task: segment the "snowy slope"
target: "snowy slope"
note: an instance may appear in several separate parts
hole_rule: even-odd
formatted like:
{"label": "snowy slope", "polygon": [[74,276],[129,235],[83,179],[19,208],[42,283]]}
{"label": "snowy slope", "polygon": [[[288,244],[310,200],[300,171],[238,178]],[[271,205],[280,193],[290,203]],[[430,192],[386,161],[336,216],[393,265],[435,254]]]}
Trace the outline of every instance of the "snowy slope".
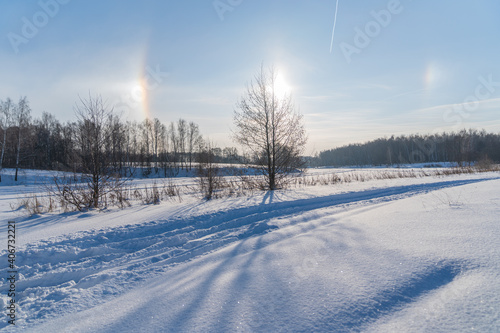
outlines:
{"label": "snowy slope", "polygon": [[[370,331],[376,332],[481,331],[491,332],[500,331],[500,224],[500,181],[497,173],[440,178],[400,179],[315,187],[298,190],[263,193],[253,197],[224,199],[207,202],[192,198],[180,203],[167,203],[157,206],[136,207],[105,213],[53,214],[27,219],[18,217],[18,261],[21,278],[17,286],[19,292],[18,329],[36,332],[109,332],[126,331],[163,332],[213,332]],[[2,218],[13,218],[3,199],[0,203]],[[12,330],[5,321],[0,324],[4,330]],[[6,190],[0,197],[11,197],[11,190]],[[6,227],[2,224],[0,232],[6,236]],[[4,249],[0,260],[7,261]],[[6,276],[6,268],[0,274]]]}

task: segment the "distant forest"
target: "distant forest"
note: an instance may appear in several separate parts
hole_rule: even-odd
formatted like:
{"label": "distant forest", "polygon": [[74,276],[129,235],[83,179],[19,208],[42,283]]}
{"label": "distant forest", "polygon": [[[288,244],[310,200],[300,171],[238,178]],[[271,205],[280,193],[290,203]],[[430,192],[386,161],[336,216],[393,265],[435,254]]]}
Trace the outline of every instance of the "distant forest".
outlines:
{"label": "distant forest", "polygon": [[373,165],[391,165],[421,163],[455,162],[462,165],[487,159],[500,164],[500,134],[488,133],[484,130],[479,131],[471,129],[465,130],[456,132],[428,135],[413,135],[383,138],[361,144],[352,144],[337,148],[323,151],[311,160],[310,164],[318,166],[350,166]]}

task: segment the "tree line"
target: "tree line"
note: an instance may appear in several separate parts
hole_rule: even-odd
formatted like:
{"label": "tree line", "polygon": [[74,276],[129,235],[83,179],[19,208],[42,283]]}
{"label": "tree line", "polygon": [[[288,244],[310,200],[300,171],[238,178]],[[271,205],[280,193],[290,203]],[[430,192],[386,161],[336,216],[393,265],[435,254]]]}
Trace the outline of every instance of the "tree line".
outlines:
{"label": "tree line", "polygon": [[500,164],[500,134],[488,133],[484,130],[464,129],[462,131],[428,135],[421,135],[417,134],[386,138],[381,138],[361,144],[351,144],[337,148],[323,151],[310,160],[310,164],[318,166],[338,166],[387,165],[421,163],[455,162],[461,165],[487,159]]}
{"label": "tree line", "polygon": [[[91,96],[87,99],[80,99],[75,111],[77,120],[63,123],[50,113],[44,111],[39,118],[34,118],[27,97],[21,97],[17,103],[10,98],[0,101],[0,182],[2,168],[16,168],[16,182],[18,170],[23,168],[77,172],[88,172],[88,161],[102,166],[107,174],[118,174],[124,176],[130,176],[139,169],[145,177],[152,173],[167,177],[176,175],[182,170],[192,170],[206,144],[199,127],[195,122],[182,119],[166,124],[157,119],[145,119],[141,122],[131,121],[124,121],[98,97]],[[236,163],[242,159],[235,147],[212,147],[211,152],[217,162]],[[100,161],[91,160],[99,157]]]}

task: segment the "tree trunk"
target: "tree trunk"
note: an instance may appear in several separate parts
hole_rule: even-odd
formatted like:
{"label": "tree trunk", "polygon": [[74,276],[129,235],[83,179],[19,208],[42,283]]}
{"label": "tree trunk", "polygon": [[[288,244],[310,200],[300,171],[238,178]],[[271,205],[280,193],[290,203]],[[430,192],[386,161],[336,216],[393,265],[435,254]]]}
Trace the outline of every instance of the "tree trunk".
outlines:
{"label": "tree trunk", "polygon": [[[7,129],[4,130],[2,149],[0,156],[0,172],[2,171],[3,167],[3,161],[5,149]],[[0,183],[1,181],[1,173],[0,175]]]}
{"label": "tree trunk", "polygon": [[17,147],[16,162],[15,180],[17,183],[18,177],[19,162],[20,156],[21,138],[21,131],[19,127],[18,143]]}

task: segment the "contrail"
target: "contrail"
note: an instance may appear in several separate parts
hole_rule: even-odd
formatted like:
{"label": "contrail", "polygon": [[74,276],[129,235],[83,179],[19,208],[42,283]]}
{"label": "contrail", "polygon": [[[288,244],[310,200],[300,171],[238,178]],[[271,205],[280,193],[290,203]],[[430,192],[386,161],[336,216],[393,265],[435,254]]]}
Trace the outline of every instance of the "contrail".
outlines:
{"label": "contrail", "polygon": [[332,32],[332,35],[330,49],[330,53],[332,52],[334,37],[336,24],[337,18],[338,6],[339,0],[336,1],[336,5],[334,21]]}

